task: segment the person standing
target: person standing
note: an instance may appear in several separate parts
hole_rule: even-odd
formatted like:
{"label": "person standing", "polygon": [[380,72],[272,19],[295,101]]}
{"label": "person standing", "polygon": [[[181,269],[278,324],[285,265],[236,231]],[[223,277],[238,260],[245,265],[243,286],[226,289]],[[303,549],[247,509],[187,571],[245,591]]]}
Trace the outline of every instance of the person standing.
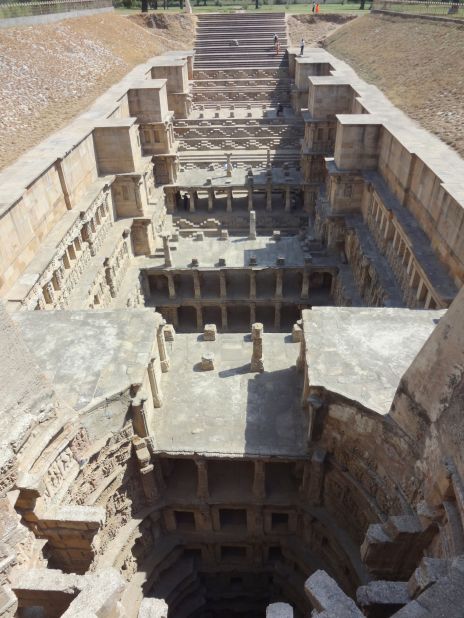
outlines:
{"label": "person standing", "polygon": [[303,37],[300,42],[300,56],[303,56],[305,43]]}

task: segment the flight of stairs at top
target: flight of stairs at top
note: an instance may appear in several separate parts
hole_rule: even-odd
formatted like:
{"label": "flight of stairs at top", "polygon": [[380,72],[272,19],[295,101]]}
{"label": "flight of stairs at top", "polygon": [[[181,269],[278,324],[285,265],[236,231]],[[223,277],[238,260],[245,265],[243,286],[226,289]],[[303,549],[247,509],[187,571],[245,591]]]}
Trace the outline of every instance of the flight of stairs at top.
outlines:
{"label": "flight of stairs at top", "polygon": [[[204,69],[221,69],[230,70],[246,68],[253,69],[274,69],[288,66],[286,50],[287,44],[287,35],[285,17],[285,13],[260,13],[256,15],[248,13],[237,14],[211,14],[198,16],[195,52],[195,67],[197,71]],[[275,55],[274,40],[275,33],[279,37],[281,49],[279,55]]]}

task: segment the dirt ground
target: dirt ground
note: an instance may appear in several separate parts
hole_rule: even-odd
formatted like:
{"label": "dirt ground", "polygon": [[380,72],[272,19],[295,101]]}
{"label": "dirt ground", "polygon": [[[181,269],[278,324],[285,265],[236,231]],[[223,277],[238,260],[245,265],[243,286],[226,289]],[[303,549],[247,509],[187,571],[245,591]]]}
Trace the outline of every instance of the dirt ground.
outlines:
{"label": "dirt ground", "polygon": [[299,46],[302,37],[305,41],[305,45],[310,46],[321,45],[324,39],[344,24],[356,18],[352,15],[324,14],[315,15],[303,15],[287,16],[287,22],[291,45],[295,46]]}
{"label": "dirt ground", "polygon": [[48,135],[66,125],[70,120],[83,111],[99,96],[113,84],[122,78],[131,68],[153,56],[171,49],[190,49],[194,40],[194,17],[181,14],[163,16],[163,25],[150,29],[141,27],[136,17],[128,18],[114,14],[102,14],[76,18],[45,25],[0,29],[0,103],[2,111],[0,118],[0,168],[4,167]]}
{"label": "dirt ground", "polygon": [[[331,53],[350,64],[363,79],[378,86],[393,103],[464,156],[464,26],[417,19],[408,19],[370,14],[356,19],[338,29],[327,37],[322,44]],[[313,31],[312,25],[308,40]]]}

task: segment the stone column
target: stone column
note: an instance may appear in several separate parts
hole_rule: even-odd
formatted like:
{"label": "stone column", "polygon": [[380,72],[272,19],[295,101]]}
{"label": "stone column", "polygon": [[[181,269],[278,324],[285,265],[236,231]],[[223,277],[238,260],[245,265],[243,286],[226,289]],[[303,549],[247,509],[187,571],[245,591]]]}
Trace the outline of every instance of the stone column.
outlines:
{"label": "stone column", "polygon": [[172,273],[167,273],[166,275],[168,283],[168,286],[169,298],[172,299],[176,297],[174,278]]}
{"label": "stone column", "polygon": [[198,330],[202,330],[203,328],[203,319],[202,308],[199,306],[197,306],[196,309],[196,314],[197,328]]}
{"label": "stone column", "polygon": [[165,265],[166,267],[170,267],[172,266],[172,262],[171,251],[169,244],[169,236],[167,235],[163,235],[162,240],[163,238],[163,246]]}
{"label": "stone column", "polygon": [[212,211],[214,207],[214,189],[208,189],[208,211]]}
{"label": "stone column", "polygon": [[285,191],[285,208],[284,208],[286,212],[290,212],[291,208],[291,194],[290,187],[288,186],[286,186]]}
{"label": "stone column", "polygon": [[306,358],[305,354],[306,350],[305,347],[304,330],[300,341],[299,354],[299,355],[296,362],[296,366],[298,371],[303,371],[305,367]]}
{"label": "stone column", "polygon": [[253,208],[253,186],[250,184],[248,187],[248,209],[250,212]]}
{"label": "stone column", "polygon": [[156,358],[152,358],[148,366],[148,373],[149,379],[152,395],[153,404],[155,408],[161,408],[163,400],[160,382],[156,374],[156,370],[155,366],[156,362]]}
{"label": "stone column", "polygon": [[221,305],[221,312],[222,328],[223,330],[227,330],[228,326],[227,309],[225,305]]}
{"label": "stone column", "polygon": [[283,271],[279,269],[279,270],[276,271],[276,280],[275,297],[278,298],[282,298],[283,280]]}
{"label": "stone column", "polygon": [[197,468],[197,497],[202,500],[207,500],[209,497],[208,476],[207,461],[199,459],[195,461]]}
{"label": "stone column", "polygon": [[[250,273],[250,289],[249,296],[250,294],[250,299],[256,299],[256,275],[255,271],[251,270]],[[253,319],[252,324],[254,321]]]}
{"label": "stone column", "polygon": [[176,198],[175,191],[172,190],[168,188],[164,188],[165,196],[166,209],[168,213],[172,213],[176,212]]}
{"label": "stone column", "polygon": [[317,449],[313,454],[311,458],[311,469],[306,488],[306,498],[311,505],[320,505],[322,498],[324,480],[326,451],[322,449]]}
{"label": "stone column", "polygon": [[224,271],[220,271],[219,275],[220,283],[220,298],[226,298],[227,296],[226,276]]}
{"label": "stone column", "polygon": [[44,285],[43,289],[43,293],[45,300],[47,304],[54,304],[55,300],[55,292],[52,284],[50,281]]}
{"label": "stone column", "polygon": [[226,191],[227,195],[227,202],[226,211],[228,212],[232,212],[232,202],[233,200],[232,189],[228,188]]}
{"label": "stone column", "polygon": [[268,211],[272,211],[272,185],[267,185],[266,192],[266,210]]}
{"label": "stone column", "polygon": [[306,270],[304,270],[303,273],[302,287],[301,294],[301,298],[308,298],[309,296],[309,272]]}
{"label": "stone column", "polygon": [[281,303],[276,303],[275,308],[275,314],[274,327],[276,330],[280,330],[281,320]]}
{"label": "stone column", "polygon": [[255,240],[256,238],[256,213],[254,210],[250,210],[249,215],[249,239]]}
{"label": "stone column", "polygon": [[168,371],[170,365],[166,347],[166,342],[164,337],[164,333],[163,329],[166,323],[163,319],[161,323],[158,327],[157,332],[157,339],[158,347],[160,358],[161,369],[163,373]]}
{"label": "stone column", "polygon": [[194,297],[197,299],[201,298],[201,292],[200,281],[199,272],[195,270],[192,274],[193,274],[194,293]]}
{"label": "stone column", "polygon": [[256,322],[256,305],[253,303],[251,303],[250,306],[250,323],[252,324]]}
{"label": "stone column", "polygon": [[254,498],[258,500],[264,500],[266,496],[265,485],[265,462],[261,460],[256,460],[254,463],[253,493]]}
{"label": "stone column", "polygon": [[189,212],[195,212],[196,208],[196,191],[192,190],[190,191],[189,192]]}
{"label": "stone column", "polygon": [[252,326],[252,333],[253,349],[251,363],[251,372],[264,372],[263,357],[263,342],[262,338],[263,326],[261,323],[254,323]]}
{"label": "stone column", "polygon": [[142,438],[149,436],[149,431],[144,404],[146,399],[142,397],[137,397],[132,400],[131,404],[132,422],[135,434]]}

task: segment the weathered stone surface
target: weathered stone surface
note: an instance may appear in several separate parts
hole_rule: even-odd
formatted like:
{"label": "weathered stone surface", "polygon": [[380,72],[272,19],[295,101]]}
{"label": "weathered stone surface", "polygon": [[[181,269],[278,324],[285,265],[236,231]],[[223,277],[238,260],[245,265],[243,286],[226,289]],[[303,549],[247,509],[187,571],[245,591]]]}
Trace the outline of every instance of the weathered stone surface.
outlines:
{"label": "weathered stone surface", "polygon": [[353,600],[348,597],[339,587],[335,581],[324,571],[318,570],[305,581],[305,592],[315,610],[313,616],[326,615],[335,618],[349,617],[352,618],[361,618],[362,614],[356,606]]}
{"label": "weathered stone surface", "polygon": [[162,599],[146,598],[143,599],[139,609],[138,618],[167,618],[168,614],[168,604]]}
{"label": "weathered stone surface", "polygon": [[293,618],[293,609],[290,604],[284,603],[274,603],[267,606],[266,611],[266,618]]}

